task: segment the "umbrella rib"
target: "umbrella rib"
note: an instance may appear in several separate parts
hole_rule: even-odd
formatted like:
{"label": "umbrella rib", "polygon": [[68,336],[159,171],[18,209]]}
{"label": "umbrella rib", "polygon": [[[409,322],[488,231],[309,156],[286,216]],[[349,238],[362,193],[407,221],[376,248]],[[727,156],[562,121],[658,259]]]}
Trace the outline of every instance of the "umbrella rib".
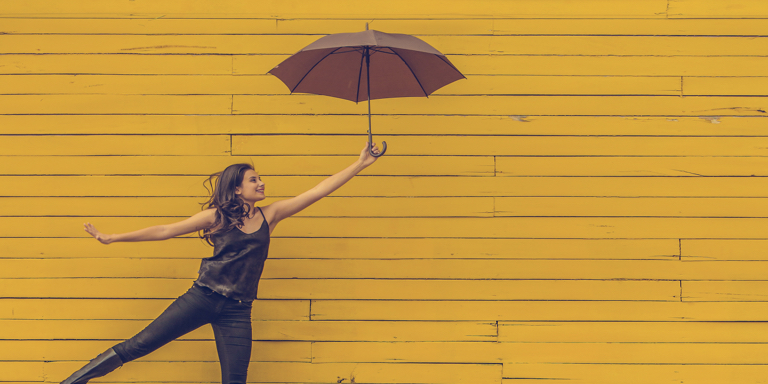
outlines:
{"label": "umbrella rib", "polygon": [[340,47],[339,47],[330,52],[321,59],[316,62],[304,75],[295,86],[290,90],[292,94],[295,90],[308,75],[316,66],[326,58],[340,49],[342,48]]}
{"label": "umbrella rib", "polygon": [[466,77],[449,61],[445,57],[441,55],[437,55],[438,57],[458,73],[462,76],[462,78],[466,79]]}
{"label": "umbrella rib", "polygon": [[427,97],[429,96],[425,89],[423,87],[417,76],[415,74],[409,64],[404,60],[402,56],[397,53],[394,49],[390,48],[394,54],[396,54],[407,67],[412,74],[414,78],[424,93],[426,98]]}
{"label": "umbrella rib", "polygon": [[359,96],[361,80],[363,62],[365,57],[365,53],[361,55],[361,60],[358,79],[357,89],[355,97],[355,103],[359,102]]}

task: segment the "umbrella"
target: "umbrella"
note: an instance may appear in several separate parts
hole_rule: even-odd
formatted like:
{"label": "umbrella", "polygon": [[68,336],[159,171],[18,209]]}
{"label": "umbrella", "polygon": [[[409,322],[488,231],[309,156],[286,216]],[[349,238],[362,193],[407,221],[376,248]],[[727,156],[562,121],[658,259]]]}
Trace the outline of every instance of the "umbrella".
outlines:
{"label": "umbrella", "polygon": [[[291,92],[310,93],[330,96],[357,102],[368,100],[369,142],[372,143],[370,100],[399,97],[426,97],[438,89],[454,81],[465,78],[444,55],[425,42],[411,35],[386,33],[368,29],[367,23],[364,32],[334,34],[323,37],[291,56],[268,72],[287,85]],[[382,151],[377,155],[371,154],[378,157],[384,154],[387,148],[386,142],[382,142]]]}

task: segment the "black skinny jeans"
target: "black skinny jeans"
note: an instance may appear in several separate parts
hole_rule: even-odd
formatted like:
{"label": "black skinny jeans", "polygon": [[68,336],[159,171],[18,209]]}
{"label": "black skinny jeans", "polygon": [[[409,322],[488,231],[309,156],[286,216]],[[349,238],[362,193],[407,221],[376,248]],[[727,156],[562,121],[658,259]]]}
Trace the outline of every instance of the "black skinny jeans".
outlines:
{"label": "black skinny jeans", "polygon": [[237,301],[226,297],[201,286],[195,285],[173,302],[161,315],[135,336],[113,347],[123,363],[137,359],[150,353],[171,341],[208,323],[212,325],[221,366],[222,384],[245,384],[252,346],[251,303]]}

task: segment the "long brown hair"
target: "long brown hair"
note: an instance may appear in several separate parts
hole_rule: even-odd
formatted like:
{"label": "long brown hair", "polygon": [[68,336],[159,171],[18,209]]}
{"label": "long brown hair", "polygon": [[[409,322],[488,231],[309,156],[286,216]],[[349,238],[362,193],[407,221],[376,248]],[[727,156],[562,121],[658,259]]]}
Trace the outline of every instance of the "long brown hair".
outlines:
{"label": "long brown hair", "polygon": [[215,220],[211,227],[201,230],[199,236],[211,245],[213,245],[212,236],[230,231],[234,228],[242,226],[244,218],[248,216],[251,210],[251,206],[242,200],[235,192],[237,187],[241,186],[246,170],[253,170],[253,165],[245,163],[239,163],[228,166],[225,170],[212,174],[203,184],[206,189],[211,195],[207,202],[202,203],[202,210],[216,208]]}

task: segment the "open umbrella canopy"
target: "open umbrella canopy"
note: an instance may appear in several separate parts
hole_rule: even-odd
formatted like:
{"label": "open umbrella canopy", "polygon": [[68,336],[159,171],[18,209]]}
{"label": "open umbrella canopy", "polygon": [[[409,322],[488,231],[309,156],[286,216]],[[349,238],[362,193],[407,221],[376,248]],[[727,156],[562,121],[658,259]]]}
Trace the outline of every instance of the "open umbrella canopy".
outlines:
{"label": "open umbrella canopy", "polygon": [[[308,93],[331,96],[357,102],[373,99],[404,97],[425,97],[442,87],[464,77],[450,62],[445,56],[425,42],[411,35],[386,33],[374,30],[367,30],[362,32],[333,34],[321,38],[287,59],[268,72],[277,77],[287,85],[291,92]],[[370,57],[370,69],[367,65],[366,55]],[[370,75],[370,94],[368,87]]]}

